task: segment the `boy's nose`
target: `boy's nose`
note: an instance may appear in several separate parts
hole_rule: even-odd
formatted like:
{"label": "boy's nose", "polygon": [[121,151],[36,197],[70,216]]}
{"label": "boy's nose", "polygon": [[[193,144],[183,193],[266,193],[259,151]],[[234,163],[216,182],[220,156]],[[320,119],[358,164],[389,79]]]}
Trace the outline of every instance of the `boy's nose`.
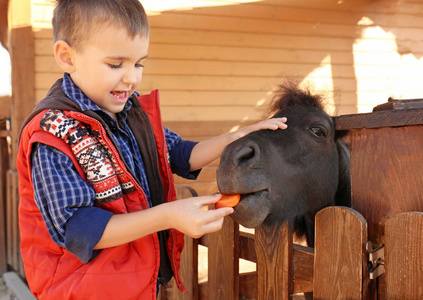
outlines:
{"label": "boy's nose", "polygon": [[137,71],[134,69],[127,71],[122,79],[122,80],[124,83],[133,85],[133,84],[137,83],[138,77]]}

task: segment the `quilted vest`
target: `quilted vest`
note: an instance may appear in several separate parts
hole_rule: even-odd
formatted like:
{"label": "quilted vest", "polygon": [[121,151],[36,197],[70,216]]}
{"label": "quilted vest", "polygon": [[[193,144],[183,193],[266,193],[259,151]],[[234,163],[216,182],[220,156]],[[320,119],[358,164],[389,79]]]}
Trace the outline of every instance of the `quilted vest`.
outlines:
{"label": "quilted vest", "polygon": [[[30,158],[33,143],[40,142],[55,147],[70,157],[80,175],[89,182],[94,178],[86,169],[75,151],[82,149],[72,149],[68,142],[50,127],[46,130],[45,123],[49,114],[56,112],[50,109],[59,109],[65,119],[70,120],[88,128],[98,136],[95,140],[88,140],[92,144],[99,143],[106,149],[112,159],[101,166],[110,169],[115,173],[114,179],[106,185],[94,187],[99,200],[95,205],[116,214],[138,211],[149,207],[146,197],[141,187],[126,168],[108,132],[107,126],[93,113],[83,113],[61,92],[60,79],[52,88],[47,97],[27,120],[21,132],[17,160],[20,185],[19,221],[21,237],[21,251],[26,277],[30,288],[37,299],[156,299],[157,279],[160,263],[160,248],[157,234],[151,234],[127,244],[104,249],[89,264],[82,264],[76,256],[54,243],[50,237],[40,211],[35,203],[32,183]],[[158,163],[157,168],[161,180],[156,180],[154,184],[161,185],[161,201],[167,202],[176,200],[173,179],[168,160],[168,155],[160,113],[158,91],[154,91],[150,94],[139,97],[140,103],[134,103],[134,108],[128,112],[128,122],[131,127],[149,128],[141,133],[133,129],[138,144],[142,147],[146,147],[145,143],[140,142],[140,134],[149,135],[149,145],[145,151],[157,158]],[[180,291],[184,290],[179,274],[180,256],[183,246],[183,234],[170,228],[166,247],[176,281]],[[115,192],[111,197],[104,196],[112,185]],[[65,135],[73,132],[64,132]]]}

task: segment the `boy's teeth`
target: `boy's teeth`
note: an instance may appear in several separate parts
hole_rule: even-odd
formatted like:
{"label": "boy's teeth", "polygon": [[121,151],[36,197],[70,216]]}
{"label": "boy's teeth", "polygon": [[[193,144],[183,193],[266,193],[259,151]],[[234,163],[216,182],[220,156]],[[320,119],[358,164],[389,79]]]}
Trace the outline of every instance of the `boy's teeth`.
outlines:
{"label": "boy's teeth", "polygon": [[113,95],[120,98],[124,98],[126,96],[126,92],[112,92]]}

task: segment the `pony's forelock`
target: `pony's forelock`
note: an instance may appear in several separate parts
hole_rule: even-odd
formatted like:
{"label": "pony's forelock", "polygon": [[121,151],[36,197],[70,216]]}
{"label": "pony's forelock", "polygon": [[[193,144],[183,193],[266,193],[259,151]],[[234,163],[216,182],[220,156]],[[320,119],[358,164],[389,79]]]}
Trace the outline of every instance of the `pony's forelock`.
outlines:
{"label": "pony's forelock", "polygon": [[324,110],[324,103],[325,97],[323,93],[314,92],[310,87],[300,88],[296,82],[292,81],[288,81],[284,83],[279,85],[277,90],[273,91],[273,95],[268,111],[268,115],[274,115],[279,112],[287,109],[294,106],[302,106],[311,107],[315,108],[319,110]]}

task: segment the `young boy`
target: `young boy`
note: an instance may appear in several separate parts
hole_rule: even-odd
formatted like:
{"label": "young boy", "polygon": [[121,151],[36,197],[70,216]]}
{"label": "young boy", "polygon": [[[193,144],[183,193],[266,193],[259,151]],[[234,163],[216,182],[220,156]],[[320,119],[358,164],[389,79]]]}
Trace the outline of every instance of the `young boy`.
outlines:
{"label": "young boy", "polygon": [[255,130],[286,128],[285,119],[272,119],[199,143],[186,141],[162,125],[159,108],[157,90],[148,95],[140,96],[134,91],[141,81],[144,60],[148,56],[149,26],[145,12],[138,0],[58,0],[53,16],[54,52],[57,63],[64,72],[63,79],[58,80],[28,118],[21,132],[17,165],[19,173],[21,198],[19,212],[21,236],[21,252],[30,289],[38,299],[156,299],[158,283],[165,283],[174,275],[180,291],[184,289],[178,275],[180,254],[183,246],[183,234],[197,237],[220,229],[224,217],[233,212],[232,207],[205,211],[200,208],[218,202],[220,194],[176,201],[172,172],[194,180],[202,167],[217,158],[228,143]]}

